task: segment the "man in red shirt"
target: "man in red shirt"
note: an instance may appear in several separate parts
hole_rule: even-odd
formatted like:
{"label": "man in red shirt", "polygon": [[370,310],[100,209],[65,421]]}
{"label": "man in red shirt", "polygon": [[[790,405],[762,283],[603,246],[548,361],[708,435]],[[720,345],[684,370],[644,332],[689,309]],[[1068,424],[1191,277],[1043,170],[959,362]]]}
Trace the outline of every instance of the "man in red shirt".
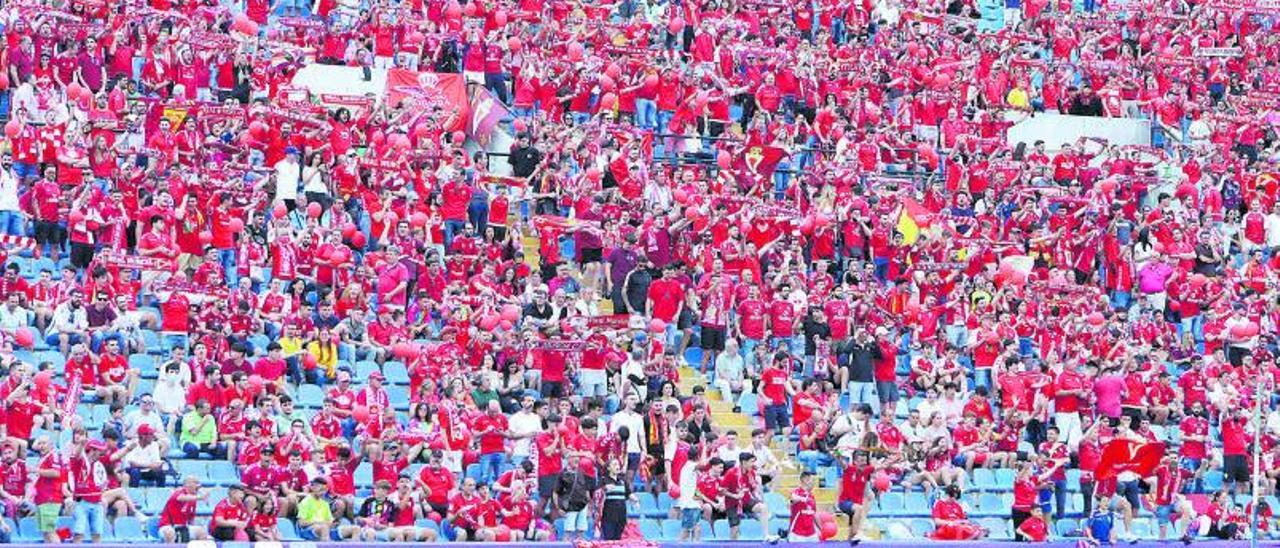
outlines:
{"label": "man in red shirt", "polygon": [[229,486],[227,496],[215,506],[211,522],[213,540],[228,542],[233,541],[239,536],[245,534],[250,514],[244,504],[244,487],[238,484]]}
{"label": "man in red shirt", "polygon": [[[100,459],[107,450],[107,444],[100,440],[78,439],[77,445],[83,444],[79,454],[71,458],[69,465],[74,485],[74,496],[76,503],[74,511],[73,534],[73,542],[82,542],[87,534],[94,543],[100,542],[106,527],[105,508],[102,504],[102,493],[107,487],[106,482],[107,472]],[[77,434],[73,437],[82,438],[83,434]]]}
{"label": "man in red shirt", "polygon": [[156,533],[166,544],[185,543],[195,540],[206,540],[209,536],[204,526],[194,524],[197,503],[209,499],[209,491],[201,492],[199,478],[192,476],[187,476],[184,480],[181,488],[175,490],[166,502],[158,520]]}
{"label": "man in red shirt", "polygon": [[428,464],[421,469],[416,484],[424,490],[426,502],[435,513],[444,516],[448,514],[450,494],[454,490],[456,481],[454,475],[442,465],[443,451],[436,449],[431,452]]}
{"label": "man in red shirt", "polygon": [[800,476],[798,487],[792,491],[790,498],[790,506],[791,520],[788,539],[789,542],[815,542],[819,541],[816,507],[816,500],[812,492],[814,475],[808,471],[803,471]]}
{"label": "man in red shirt", "polygon": [[771,432],[780,432],[784,435],[789,435],[790,430],[786,404],[788,396],[794,396],[796,391],[790,379],[790,374],[784,366],[790,363],[790,355],[785,351],[779,351],[761,375],[760,384],[760,391],[763,396],[765,428]]}
{"label": "man in red shirt", "polygon": [[126,358],[120,354],[119,343],[118,339],[107,339],[104,343],[104,352],[98,356],[98,371],[99,381],[96,388],[96,393],[108,407],[117,402],[123,405],[132,400],[135,386],[140,376],[140,370],[129,368]]}
{"label": "man in red shirt", "polygon": [[502,413],[500,404],[496,399],[488,402],[487,413],[477,418],[473,428],[473,434],[478,439],[479,447],[479,463],[481,467],[481,484],[490,484],[498,478],[500,465],[505,461],[505,440],[510,435],[507,417]]}

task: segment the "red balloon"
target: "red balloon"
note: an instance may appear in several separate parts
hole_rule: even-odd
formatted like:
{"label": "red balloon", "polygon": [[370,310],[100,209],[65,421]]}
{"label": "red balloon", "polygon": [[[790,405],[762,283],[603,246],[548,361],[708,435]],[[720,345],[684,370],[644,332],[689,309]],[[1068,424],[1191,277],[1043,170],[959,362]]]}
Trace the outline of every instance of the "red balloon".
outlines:
{"label": "red balloon", "polygon": [[357,249],[363,249],[367,243],[367,239],[363,232],[357,232],[350,237],[350,242],[353,247]]}
{"label": "red balloon", "polygon": [[669,489],[668,494],[673,500],[677,500],[680,498],[681,492],[680,486],[676,484],[672,484]]}
{"label": "red balloon", "polygon": [[516,118],[512,123],[514,130],[518,132],[524,132],[527,128],[527,123],[521,118]]}
{"label": "red balloon", "polygon": [[660,333],[664,331],[666,325],[664,321],[657,318],[655,318],[650,321],[649,326],[649,331],[653,333]]}
{"label": "red balloon", "polygon": [[6,73],[0,73],[0,91],[6,90],[9,86],[9,81]]}
{"label": "red balloon", "polygon": [[464,14],[469,17],[474,17],[477,12],[477,5],[473,2],[469,2],[464,6],[463,11]]}
{"label": "red balloon", "polygon": [[445,14],[447,19],[459,19],[463,13],[463,9],[461,5],[456,2],[452,2],[445,8]]}
{"label": "red balloon", "polygon": [[512,37],[507,40],[507,45],[510,51],[517,52],[521,50],[523,45],[521,40],[516,37]]}
{"label": "red balloon", "polygon": [[511,531],[509,527],[505,525],[499,525],[495,528],[494,535],[494,542],[509,542],[511,539]]}
{"label": "red balloon", "polygon": [[882,472],[878,472],[873,479],[873,486],[876,491],[881,492],[888,492],[891,488],[891,480],[888,475]]}
{"label": "red balloon", "polygon": [[606,68],[604,74],[615,81],[622,76],[622,70],[620,66],[616,63],[610,63]]}
{"label": "red balloon", "polygon": [[307,213],[310,218],[319,218],[323,212],[323,208],[320,203],[316,202],[310,202],[307,207]]}
{"label": "red balloon", "polygon": [[428,514],[427,519],[439,523],[443,520],[439,513],[433,511]]}
{"label": "red balloon", "polygon": [[198,234],[199,242],[203,245],[208,245],[212,242],[213,236],[210,231],[202,231]]}
{"label": "red balloon", "polygon": [[455,130],[451,135],[451,143],[457,146],[461,146],[465,142],[466,136],[464,131],[460,130]]}
{"label": "red balloon", "polygon": [[237,233],[241,232],[244,228],[245,224],[243,220],[239,218],[234,218],[229,221],[229,228],[233,233]]}
{"label": "red balloon", "polygon": [[303,353],[303,364],[305,369],[314,369],[318,365],[318,361],[315,355],[309,352]]}
{"label": "red balloon", "polygon": [[514,324],[520,320],[521,314],[521,310],[519,306],[513,304],[509,304],[502,307],[500,315],[501,319]]}
{"label": "red balloon", "polygon": [[1102,313],[1096,311],[1091,313],[1087,316],[1086,320],[1090,325],[1095,326],[1100,326],[1104,324],[1106,320]]}
{"label": "red balloon", "polygon": [[414,212],[410,218],[411,224],[415,227],[424,227],[429,221],[428,215],[422,212]]}
{"label": "red balloon", "polygon": [[505,10],[497,10],[494,14],[494,22],[498,27],[505,26],[508,22],[509,17]]}
{"label": "red balloon", "polygon": [[678,34],[684,29],[686,25],[685,21],[681,18],[677,18],[673,19],[668,23],[667,30],[672,34]]}
{"label": "red balloon", "polygon": [[658,85],[659,81],[659,75],[652,73],[646,76],[644,82],[645,87],[654,87]]}
{"label": "red balloon", "polygon": [[605,92],[611,92],[617,89],[617,84],[614,78],[607,74],[603,74],[598,79],[598,83],[601,89]]}
{"label": "red balloon", "polygon": [[258,35],[258,24],[243,14],[239,14],[234,20],[231,28],[238,33],[248,35]]}
{"label": "red balloon", "polygon": [[675,202],[684,205],[688,203],[689,197],[686,191],[682,189],[676,189],[672,192],[672,196]]}
{"label": "red balloon", "polygon": [[819,526],[819,537],[821,541],[827,541],[836,537],[838,533],[838,525],[833,519],[828,521],[820,521]]}
{"label": "red balloon", "polygon": [[722,169],[729,169],[732,163],[732,158],[729,152],[724,150],[720,150],[717,155],[717,165]]}
{"label": "red balloon", "polygon": [[17,136],[21,129],[21,126],[19,121],[15,119],[11,119],[5,124],[4,129],[5,136],[11,139]]}
{"label": "red balloon", "polygon": [[386,141],[386,137],[384,133],[380,130],[375,130],[369,137],[369,143],[373,145],[381,145]]}
{"label": "red balloon", "polygon": [[587,180],[594,182],[599,182],[602,177],[602,172],[597,168],[593,167],[587,169],[584,175]]}
{"label": "red balloon", "polygon": [[574,62],[582,60],[584,53],[584,48],[582,44],[574,42],[567,45],[566,56],[569,61]]}
{"label": "red balloon", "polygon": [[602,110],[614,110],[617,106],[618,99],[615,93],[609,92],[602,96],[598,107]]}
{"label": "red balloon", "polygon": [[513,329],[514,323],[505,319],[501,319],[499,326],[503,331],[509,331]]}
{"label": "red balloon", "polygon": [[501,317],[497,315],[486,315],[479,319],[477,324],[481,330],[490,332],[496,329],[501,321]]}
{"label": "red balloon", "polygon": [[344,240],[350,240],[358,230],[358,226],[354,223],[348,222],[342,227],[341,234]]}
{"label": "red balloon", "polygon": [[23,348],[31,348],[34,344],[34,334],[31,329],[24,327],[16,329],[14,333],[14,340],[16,345]]}
{"label": "red balloon", "polygon": [[369,419],[371,415],[368,406],[357,404],[352,409],[352,418],[359,423],[366,423]]}
{"label": "red balloon", "polygon": [[417,345],[413,343],[406,343],[402,342],[397,344],[392,347],[392,352],[394,356],[404,359],[412,359],[417,357],[421,352],[421,348]]}

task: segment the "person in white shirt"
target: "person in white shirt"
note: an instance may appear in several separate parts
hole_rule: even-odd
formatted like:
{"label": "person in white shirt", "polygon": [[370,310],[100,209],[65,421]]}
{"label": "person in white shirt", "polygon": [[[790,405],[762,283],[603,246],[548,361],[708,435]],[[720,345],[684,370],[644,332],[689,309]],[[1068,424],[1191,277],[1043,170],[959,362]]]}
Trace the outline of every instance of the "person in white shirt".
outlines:
{"label": "person in white shirt", "polygon": [[610,431],[617,433],[625,427],[627,434],[626,444],[627,460],[627,481],[633,481],[642,457],[647,451],[645,436],[644,418],[638,411],[640,403],[639,396],[634,392],[626,396],[621,409],[613,415],[610,424]]}
{"label": "person in white shirt", "polygon": [[19,201],[19,178],[13,167],[13,155],[7,151],[0,155],[0,232],[10,235],[24,235],[24,219]]}
{"label": "person in white shirt", "polygon": [[723,444],[716,449],[715,456],[726,462],[737,462],[743,450],[738,444],[737,433],[735,430],[730,430],[725,433]]}
{"label": "person in white shirt", "polygon": [[0,328],[7,331],[29,326],[32,315],[31,311],[22,307],[18,292],[8,294],[4,307],[0,307]]}
{"label": "person in white shirt", "polygon": [[61,352],[65,355],[72,344],[89,343],[88,331],[87,311],[83,304],[83,294],[81,290],[76,289],[71,292],[71,298],[56,308],[50,321],[46,343],[50,345],[57,344]]}
{"label": "person in white shirt", "polygon": [[521,409],[512,415],[508,421],[509,431],[509,437],[512,441],[512,462],[517,465],[530,458],[532,441],[535,436],[542,431],[541,424],[541,418],[534,410],[534,399],[530,396],[526,395],[521,398],[520,404]]}
{"label": "person in white shirt", "polygon": [[279,202],[283,202],[292,210],[297,204],[298,189],[301,178],[301,169],[299,161],[297,148],[291,146],[286,148],[285,158],[274,164],[275,190],[274,199]]}

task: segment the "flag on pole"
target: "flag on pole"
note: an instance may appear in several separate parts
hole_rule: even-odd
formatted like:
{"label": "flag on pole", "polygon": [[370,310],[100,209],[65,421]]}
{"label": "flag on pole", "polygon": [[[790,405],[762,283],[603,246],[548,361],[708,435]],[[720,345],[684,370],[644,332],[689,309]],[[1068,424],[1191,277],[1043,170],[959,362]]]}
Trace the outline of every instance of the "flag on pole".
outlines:
{"label": "flag on pole", "polygon": [[1103,449],[1098,466],[1095,470],[1094,475],[1097,480],[1109,479],[1123,472],[1132,472],[1142,477],[1149,476],[1159,464],[1165,453],[1165,444],[1157,442],[1145,442],[1126,439],[1115,439],[1108,443]]}
{"label": "flag on pole", "polygon": [[903,235],[904,244],[913,245],[919,238],[921,229],[929,225],[929,215],[927,210],[920,204],[913,199],[907,198],[903,201],[897,223],[896,230]]}

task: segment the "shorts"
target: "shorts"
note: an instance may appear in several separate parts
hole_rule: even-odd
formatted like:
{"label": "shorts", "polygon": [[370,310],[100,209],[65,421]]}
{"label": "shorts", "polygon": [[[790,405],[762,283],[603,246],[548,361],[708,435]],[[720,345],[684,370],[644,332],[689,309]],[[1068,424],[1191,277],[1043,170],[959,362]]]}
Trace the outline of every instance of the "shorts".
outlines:
{"label": "shorts", "polygon": [[789,426],[789,419],[786,405],[765,405],[764,412],[765,428],[769,430],[780,430]]}
{"label": "shorts", "polygon": [[1250,478],[1250,472],[1246,457],[1243,455],[1225,455],[1223,458],[1223,467],[1224,481],[1248,482]]}
{"label": "shorts", "polygon": [[73,523],[72,530],[73,534],[84,536],[101,536],[105,534],[106,530],[105,507],[98,503],[86,502],[82,501],[76,504],[73,511]]}
{"label": "shorts", "polygon": [[61,243],[61,228],[56,222],[40,221],[34,221],[34,235],[38,245],[53,244]]}
{"label": "shorts", "polygon": [[603,397],[607,395],[607,386],[608,382],[607,373],[602,369],[584,369],[579,370],[578,374],[579,390],[580,394],[584,397]]}
{"label": "shorts", "polygon": [[683,508],[681,511],[681,528],[685,530],[691,530],[698,526],[698,524],[702,516],[702,512],[700,508]]}
{"label": "shorts", "polygon": [[541,500],[548,500],[553,494],[559,482],[559,474],[551,474],[553,475],[540,476],[538,477],[537,484],[538,495]]}
{"label": "shorts", "polygon": [[640,463],[642,459],[642,453],[628,453],[626,463],[626,469],[633,472],[638,471]]}
{"label": "shorts", "polygon": [[584,509],[579,511],[572,511],[564,514],[564,531],[569,532],[584,532],[588,529],[590,513],[588,510]]}
{"label": "shorts", "polygon": [[875,385],[879,401],[883,404],[886,403],[899,401],[900,397],[898,386],[896,382],[892,381],[876,381]]}
{"label": "shorts", "polygon": [[1154,512],[1158,522],[1168,521],[1175,511],[1175,507],[1171,503],[1166,505],[1161,505],[1156,508]]}
{"label": "shorts", "polygon": [[726,337],[724,328],[703,325],[701,328],[701,349],[719,352],[724,350]]}
{"label": "shorts", "polygon": [[597,263],[602,262],[602,248],[583,248],[581,251],[581,264]]}
{"label": "shorts", "polygon": [[566,396],[563,381],[548,381],[544,380],[541,384],[540,393],[543,398],[562,398]]}
{"label": "shorts", "polygon": [[321,541],[341,541],[341,538],[336,527],[331,529],[329,532],[329,539],[319,539],[311,527],[301,527],[297,529],[299,537],[306,541],[314,542]]}
{"label": "shorts", "polygon": [[37,527],[39,532],[44,533],[51,533],[56,531],[63,504],[55,503],[50,504],[41,504],[37,506]]}
{"label": "shorts", "polygon": [[742,520],[741,510],[735,506],[726,506],[726,518],[729,526],[735,528],[739,526]]}
{"label": "shorts", "polygon": [[851,500],[839,500],[836,506],[839,513],[845,514],[851,516],[855,514],[858,504]]}

